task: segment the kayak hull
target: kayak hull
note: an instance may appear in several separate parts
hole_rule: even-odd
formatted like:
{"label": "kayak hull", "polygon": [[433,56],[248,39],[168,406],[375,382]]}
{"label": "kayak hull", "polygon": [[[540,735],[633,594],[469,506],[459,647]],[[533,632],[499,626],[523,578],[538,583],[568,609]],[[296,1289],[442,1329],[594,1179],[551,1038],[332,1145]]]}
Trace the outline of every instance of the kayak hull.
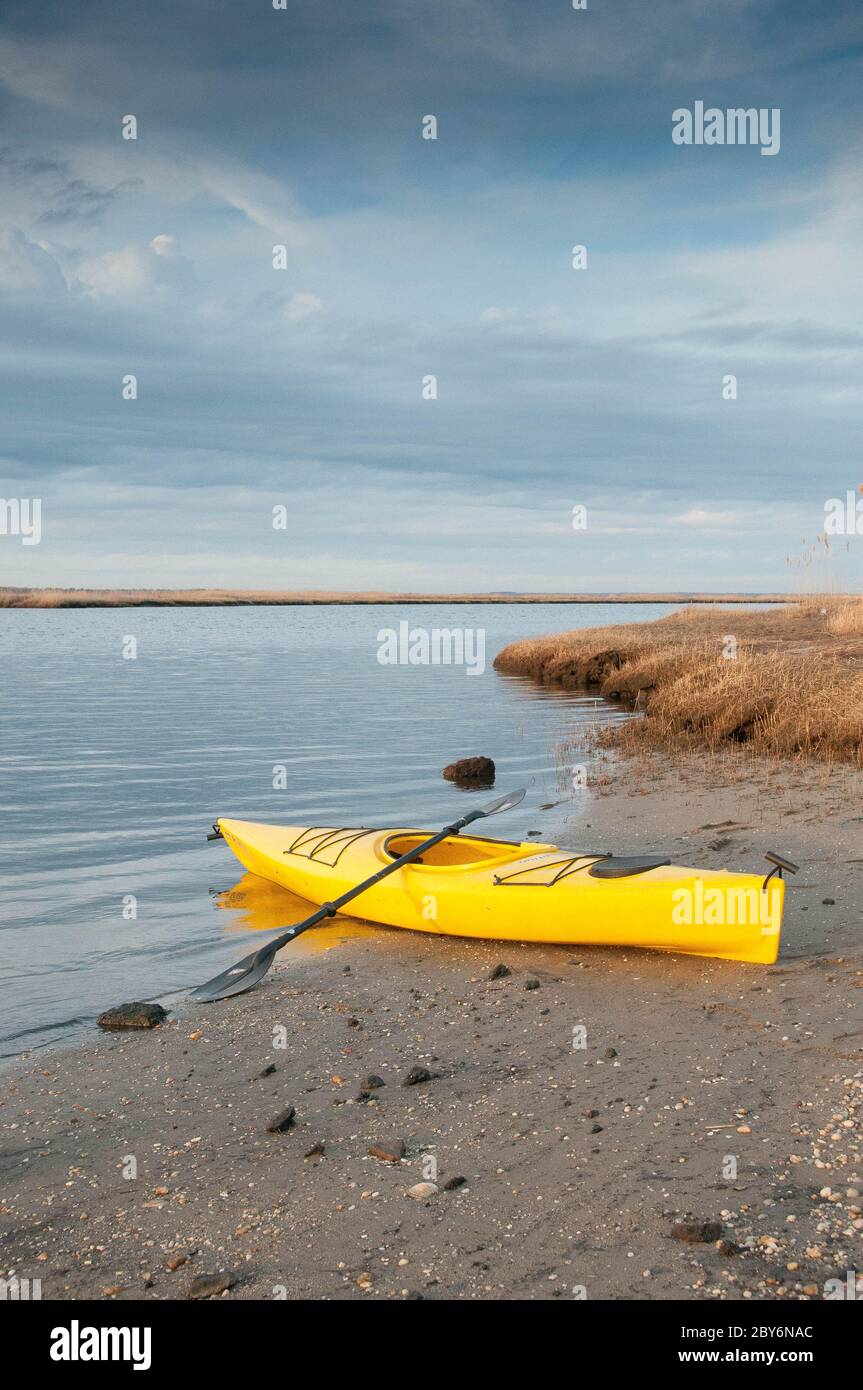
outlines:
{"label": "kayak hull", "polygon": [[[621,877],[596,877],[589,871],[603,857],[540,843],[516,843],[453,835],[422,860],[400,868],[363,893],[344,913],[385,925],[441,935],[536,943],[634,947],[763,964],[773,964],[778,954],[784,898],[784,881],[775,876],[764,890],[762,876],[665,864]],[[320,906],[340,896],[433,832],[406,829],[276,826],[223,818],[217,822],[223,838],[246,869]]]}

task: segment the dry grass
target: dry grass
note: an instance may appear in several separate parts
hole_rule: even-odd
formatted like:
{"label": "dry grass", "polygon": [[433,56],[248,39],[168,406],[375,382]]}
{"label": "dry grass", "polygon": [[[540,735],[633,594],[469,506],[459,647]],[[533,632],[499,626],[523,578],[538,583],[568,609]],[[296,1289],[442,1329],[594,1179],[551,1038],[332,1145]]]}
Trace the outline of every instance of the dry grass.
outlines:
{"label": "dry grass", "polygon": [[736,595],[653,593],[583,594],[487,593],[475,592],[445,593],[310,591],[265,591],[207,588],[186,590],[166,589],[36,589],[0,587],[0,608],[87,608],[141,606],[197,606],[357,604],[404,603],[418,604],[451,603],[493,603],[497,604],[534,603],[683,603],[786,602],[788,597],[780,594]]}
{"label": "dry grass", "polygon": [[831,633],[841,636],[848,635],[863,635],[863,596],[839,601],[829,609],[828,627]]}
{"label": "dry grass", "polygon": [[689,608],[656,622],[584,630],[518,642],[503,650],[494,662],[497,669],[572,688],[593,688],[644,713],[645,718],[616,725],[605,738],[634,752],[645,747],[713,750],[742,745],[765,756],[810,758],[863,765],[863,600],[845,599],[761,612]]}

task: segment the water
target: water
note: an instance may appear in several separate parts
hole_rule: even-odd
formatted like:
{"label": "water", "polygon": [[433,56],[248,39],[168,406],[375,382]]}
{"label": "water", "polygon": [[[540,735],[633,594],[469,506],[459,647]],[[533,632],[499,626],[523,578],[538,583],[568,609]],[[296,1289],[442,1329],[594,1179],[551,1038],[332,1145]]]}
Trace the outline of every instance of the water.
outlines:
{"label": "water", "polygon": [[[623,715],[594,697],[550,690],[492,671],[493,656],[519,636],[660,617],[663,605],[479,605],[0,611],[0,657],[5,675],[0,747],[5,829],[0,850],[0,1056],[83,1037],[102,1008],[124,1000],[157,997],[206,979],[245,951],[242,931],[300,919],[305,905],[245,875],[225,846],[203,838],[217,815],[291,823],[440,825],[495,793],[463,793],[441,779],[441,768],[455,758],[482,753],[495,758],[498,791],[525,784],[530,792],[523,806],[494,822],[493,834],[516,839],[549,825],[539,806],[564,794],[568,778],[559,763],[564,741],[578,749],[588,729]],[[421,627],[485,629],[486,673],[474,676],[455,666],[382,666],[377,659],[379,630],[404,620]],[[137,659],[121,656],[126,636],[137,639]],[[274,769],[285,767],[285,789],[273,789]]]}

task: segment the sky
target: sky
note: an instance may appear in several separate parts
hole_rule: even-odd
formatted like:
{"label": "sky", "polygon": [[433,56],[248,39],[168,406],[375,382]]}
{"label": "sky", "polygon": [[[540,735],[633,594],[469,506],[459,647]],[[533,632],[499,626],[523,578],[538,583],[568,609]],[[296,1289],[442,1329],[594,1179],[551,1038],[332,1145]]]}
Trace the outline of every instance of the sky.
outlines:
{"label": "sky", "polygon": [[[861,588],[863,533],[834,542],[826,566],[800,564],[824,526],[825,503],[860,487],[863,358],[863,9],[858,0],[657,0],[530,0],[285,0],[147,0],[5,0],[0,21],[0,498],[40,500],[39,543],[0,534],[0,584],[17,585],[518,591],[793,590],[813,580]],[[781,147],[674,143],[673,112],[696,107],[779,110]],[[586,246],[586,267],[573,268],[573,246]],[[423,139],[425,117],[435,116],[437,139]],[[135,116],[137,139],[122,138],[127,116]],[[126,377],[136,377],[137,398],[123,399]]]}

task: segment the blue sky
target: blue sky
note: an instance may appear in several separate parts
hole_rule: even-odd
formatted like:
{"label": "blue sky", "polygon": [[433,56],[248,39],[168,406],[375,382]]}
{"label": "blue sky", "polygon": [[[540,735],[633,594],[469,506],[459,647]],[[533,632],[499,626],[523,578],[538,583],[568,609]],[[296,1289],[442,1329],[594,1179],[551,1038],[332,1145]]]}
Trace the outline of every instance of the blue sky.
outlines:
{"label": "blue sky", "polygon": [[[823,527],[825,502],[863,481],[860,437],[863,354],[863,12],[857,0],[802,6],[768,0],[589,0],[586,12],[563,0],[292,0],[279,12],[266,0],[6,2],[0,22],[0,369],[4,406],[0,496],[42,498],[44,535],[37,546],[0,536],[0,583],[453,590],[782,589],[797,584],[787,565]],[[675,146],[671,112],[696,103],[781,109],[781,152],[768,158],[751,146]],[[854,538],[829,579],[860,587],[863,536]],[[571,269],[573,244],[588,246],[587,270]],[[124,115],[137,116],[138,140],[120,138]],[[138,377],[138,400],[121,399],[125,374]],[[420,138],[425,115],[438,117],[438,140]],[[724,375],[738,377],[738,399],[723,400]],[[572,529],[573,505],[587,506],[587,529]],[[438,377],[438,399],[421,398],[425,375]],[[272,246],[286,246],[286,270],[272,269]],[[287,507],[287,529],[273,530],[272,507]]]}

